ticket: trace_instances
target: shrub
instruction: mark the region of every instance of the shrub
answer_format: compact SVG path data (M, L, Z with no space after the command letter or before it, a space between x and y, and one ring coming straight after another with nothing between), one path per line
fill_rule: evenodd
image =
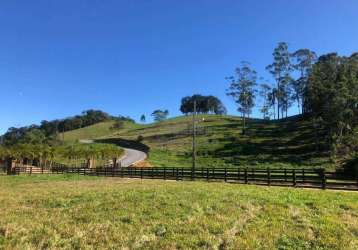
M141 135L138 135L137 140L137 142L142 142L144 139L145 138Z
M347 174L355 176L358 176L358 153L355 153L352 157L351 159L347 160L343 167L344 167L344 170Z

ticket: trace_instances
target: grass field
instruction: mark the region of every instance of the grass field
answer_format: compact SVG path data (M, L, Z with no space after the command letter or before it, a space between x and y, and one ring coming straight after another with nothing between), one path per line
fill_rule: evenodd
M249 121L249 128L245 137L241 132L241 118L233 116L198 115L198 167L229 167L238 165L242 166L267 167L324 167L328 169L334 168L326 152L316 152L312 127L311 123L299 117L295 117L277 122L254 119ZM114 124L110 121L65 133L65 140L72 141L82 139L117 139L137 140L138 136L143 136L143 143L150 147L149 161L154 166L179 167L191 167L191 117L182 116L157 123L145 125L126 123L123 129L115 130L109 128Z
M88 248L101 249L274 249L358 249L358 193L312 190L304 190L289 188L270 188L246 185L237 185L218 183L184 182L114 179L62 175L56 176L0 176L0 249L84 249Z

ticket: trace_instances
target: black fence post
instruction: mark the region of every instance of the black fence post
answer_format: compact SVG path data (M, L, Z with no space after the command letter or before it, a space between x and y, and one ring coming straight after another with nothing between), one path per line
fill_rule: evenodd
M326 189L326 180L325 169L322 169L321 172L322 185L322 189Z
M207 168L206 171L206 180L209 181L209 168Z
M284 174L285 182L287 182L287 169L284 169Z
M30 167L30 175L32 175L32 167Z
M163 179L166 180L166 167L164 167Z
M240 182L240 168L238 168L237 177L237 181Z
M176 168L176 181L180 180L179 179L179 168Z
M267 179L268 177L267 181L269 187L271 184L271 173L270 168L267 168Z
M302 182L305 182L305 169L302 169Z
M226 183L227 181L227 168L225 168L224 171L224 179Z
M297 184L296 177L296 172L294 168L292 173L293 175L293 185L295 188Z
M143 178L143 168L140 168L140 176L142 180Z
M245 184L248 184L248 170L249 169L245 168L244 173L245 180Z

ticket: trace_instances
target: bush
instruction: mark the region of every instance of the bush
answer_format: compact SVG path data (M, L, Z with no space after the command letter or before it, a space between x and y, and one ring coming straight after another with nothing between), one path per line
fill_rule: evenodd
M345 174L346 173L353 176L358 176L358 153L355 153L352 157L352 158L347 161L346 162L343 167L344 167Z
M116 130L123 129L124 127L124 121L120 120L118 120L112 125L111 129Z
M142 142L144 139L145 138L141 135L140 134L137 138L137 142Z

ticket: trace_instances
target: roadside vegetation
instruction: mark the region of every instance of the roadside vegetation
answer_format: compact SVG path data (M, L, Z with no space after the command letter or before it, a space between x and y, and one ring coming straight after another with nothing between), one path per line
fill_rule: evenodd
M0 248L8 249L47 248L53 249L118 248L143 249L193 249L197 248L216 249L358 249L358 194L341 192L309 190L215 183L193 182L147 181L64 175L56 176L24 176L0 177Z
M49 167L59 163L74 167L85 167L83 166L91 167L102 166L108 163L109 160L114 161L119 158L124 154L124 150L117 146L110 144L102 144L98 143L90 144L68 143L63 145L53 146L42 144L17 144L7 147L0 146L0 161L8 161L20 164L21 165L29 165L41 167Z

